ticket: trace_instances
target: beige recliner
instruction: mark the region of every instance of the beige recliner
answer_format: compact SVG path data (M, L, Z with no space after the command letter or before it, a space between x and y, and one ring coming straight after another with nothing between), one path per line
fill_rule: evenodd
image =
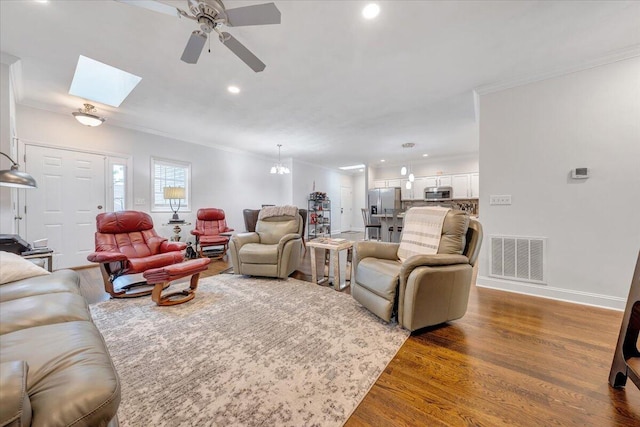
M286 278L298 268L300 261L303 244L302 240L303 220L295 206L275 206L264 208L260 211L254 232L242 233L232 236L230 243L230 251L234 272L236 274L282 278Z
M354 276L351 287L351 295L365 307L384 320L389 321L397 313L398 324L411 331L460 318L466 313L473 271L482 241L482 228L479 222L472 219L463 211L451 210L445 215L439 247L435 255L414 255L401 262L397 254L400 244L368 241L357 242L355 246L354 267ZM401 241L405 235L404 230Z

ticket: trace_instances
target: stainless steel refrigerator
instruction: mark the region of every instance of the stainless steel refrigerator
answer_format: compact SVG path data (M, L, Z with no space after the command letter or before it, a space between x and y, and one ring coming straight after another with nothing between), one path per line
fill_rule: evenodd
M376 214L384 214L386 209L401 209L401 187L391 187L389 188L380 188L370 189L368 192L368 205L370 220L372 224L380 224L380 219L372 216Z

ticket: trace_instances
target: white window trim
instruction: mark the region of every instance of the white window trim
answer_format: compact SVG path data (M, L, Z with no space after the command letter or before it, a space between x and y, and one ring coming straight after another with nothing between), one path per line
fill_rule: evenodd
M179 212L191 212L191 162L186 162L152 156L150 164L150 204L151 212L173 212L169 206L161 207L155 205L155 189L154 185L155 181L155 164L158 163L174 166L183 167L187 169L185 187L186 199L186 203L181 205Z

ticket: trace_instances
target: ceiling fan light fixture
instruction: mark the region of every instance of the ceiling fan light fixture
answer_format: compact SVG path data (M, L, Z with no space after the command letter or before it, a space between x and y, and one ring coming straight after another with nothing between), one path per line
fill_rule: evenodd
M84 108L72 113L72 114L78 122L86 126L93 127L99 126L104 123L106 119L96 115L97 111L95 107L91 104L85 103Z

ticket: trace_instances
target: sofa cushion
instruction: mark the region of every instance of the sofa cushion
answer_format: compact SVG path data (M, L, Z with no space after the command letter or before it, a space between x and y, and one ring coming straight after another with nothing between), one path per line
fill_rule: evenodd
M277 264L278 254L278 244L269 244L249 243L244 245L240 248L239 255L240 260L242 263L255 264Z
M23 258L19 255L10 252L0 251L0 285L11 282L23 279L50 274L48 271Z
M82 321L74 321L24 329L0 336L0 362L23 360L29 365L29 374L27 380L27 389L33 410L32 425L66 425L83 426L106 425L115 416L120 400L120 383L107 349L99 332L92 322Z
M0 426L7 426L16 427L31 426L32 411L26 385L27 381L28 366L26 362L22 361L9 361L0 363Z
M466 212L458 210L450 210L445 218L443 225L440 243L437 253L440 254L462 254L466 245L466 235L469 224L469 216Z
M36 295L64 292L74 293L80 295L78 274L72 270L58 270L49 275L40 276L21 280L5 284L0 286L0 302Z
M31 296L0 303L0 335L32 327L72 321L90 321L91 317L85 300L81 295L65 292Z
M396 260L390 260L367 257L361 260L357 266L356 275L358 284L379 296L389 301L394 300L399 281L399 275L401 267L401 262Z
M182 262L184 259L182 252L175 251L148 256L141 258L130 258L128 261L129 265L129 269L127 270L127 274L132 274L141 273L149 269L162 267L168 265L175 263Z

